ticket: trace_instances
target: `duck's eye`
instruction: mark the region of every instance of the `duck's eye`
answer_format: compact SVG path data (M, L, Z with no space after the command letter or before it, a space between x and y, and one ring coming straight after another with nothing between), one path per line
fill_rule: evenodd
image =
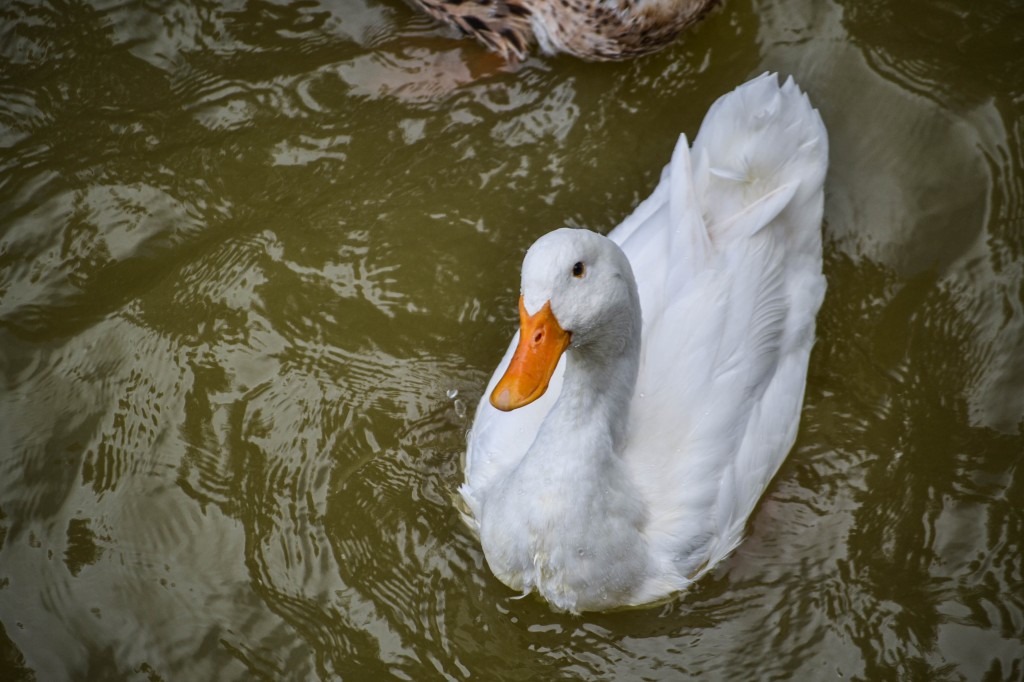
M582 278L585 274L585 267L583 262L579 261L574 264L572 269L572 273L574 277L578 278Z

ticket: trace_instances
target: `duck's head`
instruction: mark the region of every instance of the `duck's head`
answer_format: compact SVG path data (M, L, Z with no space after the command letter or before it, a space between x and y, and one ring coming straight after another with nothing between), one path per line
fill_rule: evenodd
M499 410L508 411L527 405L543 395L562 354L570 347L581 352L622 353L628 340L639 334L639 307L634 276L628 260L619 247L608 238L586 230L561 228L538 239L527 252L523 264L519 305L520 340L508 368L491 394L490 403Z

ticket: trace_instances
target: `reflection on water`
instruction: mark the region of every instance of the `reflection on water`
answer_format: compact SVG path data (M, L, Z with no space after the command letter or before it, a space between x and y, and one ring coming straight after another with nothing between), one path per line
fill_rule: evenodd
M649 58L610 66L534 57L511 73L399 2L171 2L154 5L20 2L0 10L0 603L0 670L2 679L435 679L675 679L702 674L715 678L1018 679L1024 669L1024 466L1024 15L1013 2L731 1L673 47ZM819 106L831 133L832 163L825 204L828 284L798 445L754 516L746 543L690 594L661 608L571 618L511 594L491 577L451 501L469 420L448 395L474 405L510 331L519 260L535 236L564 223L608 230L650 191L679 131L692 135L711 100L769 67L794 74Z

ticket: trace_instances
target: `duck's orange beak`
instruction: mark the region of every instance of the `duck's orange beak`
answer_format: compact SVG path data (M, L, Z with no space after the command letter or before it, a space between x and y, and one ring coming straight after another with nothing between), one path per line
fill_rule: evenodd
M499 410L510 411L529 404L544 394L561 356L570 343L571 334L562 329L554 315L548 302L532 316L528 315L521 295L519 302L520 336L518 344L507 370L494 389L490 397L491 404Z

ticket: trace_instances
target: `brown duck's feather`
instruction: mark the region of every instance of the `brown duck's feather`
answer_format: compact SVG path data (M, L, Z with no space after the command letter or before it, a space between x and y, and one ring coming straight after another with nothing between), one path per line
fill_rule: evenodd
M524 3L513 0L412 0L430 15L457 28L467 35L472 36L489 48L500 54L508 63L516 63L525 58L534 37L530 21L531 12Z
M647 54L663 48L683 30L698 21L716 4L718 0L618 0L607 2L588 2L584 0L555 0L551 2L537 2L536 12L542 17L543 34L536 37L546 52L563 51L589 60L618 60Z
M719 0L411 0L432 16L453 25L498 53L512 64L524 59L531 44L536 41L546 53L565 52L588 60L618 60L649 53L664 47L683 30L703 17Z

